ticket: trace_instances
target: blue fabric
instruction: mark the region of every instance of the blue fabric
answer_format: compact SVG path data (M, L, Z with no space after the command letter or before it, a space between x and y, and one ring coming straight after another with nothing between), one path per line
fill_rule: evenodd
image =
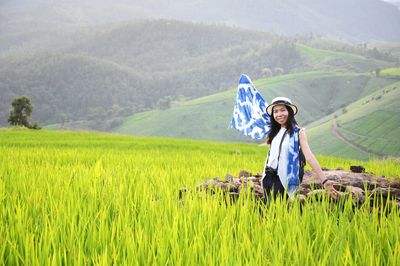
M237 129L245 135L255 139L264 139L269 134L271 124L269 115L266 112L267 103L265 101L262 96L254 86L248 76L242 75L239 80L238 90L231 123L231 127Z
M298 190L299 184L299 132L300 128L296 125L293 125L294 131L290 136L289 141L288 165L287 172L287 191L290 198L292 198L294 193Z
M245 135L255 139L262 139L267 137L271 128L271 122L270 117L266 111L267 103L262 96L254 86L248 76L242 75L239 80L237 95L230 127L237 129ZM293 194L298 190L299 184L299 132L300 128L296 125L293 125L294 131L290 136L289 141L289 153L287 173L287 177L288 183L286 187L289 197L292 198Z

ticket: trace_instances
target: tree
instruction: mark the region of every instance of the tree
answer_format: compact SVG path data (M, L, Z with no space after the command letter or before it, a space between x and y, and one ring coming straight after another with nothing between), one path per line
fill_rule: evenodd
M380 68L376 68L375 71L376 78L377 77L381 76L380 75L381 69Z
M165 96L158 100L157 105L158 108L162 110L165 110L170 108L171 106L172 101L172 97L170 96Z
M273 76L272 71L270 68L263 68L262 71L263 76L266 78L268 78Z
M60 116L59 114L59 122L61 123L61 127L62 129L67 121L68 123L68 115L64 113L63 112Z
M29 98L25 96L21 96L21 97L14 98L14 99L11 105L13 109L10 111L10 115L7 121L11 124L9 125L18 126L23 126L28 128L39 129L41 128L39 127L36 122L33 126L30 122L30 117L33 109L30 98Z
M283 74L284 72L284 70L282 68L278 67L277 67L273 69L273 75L275 76L279 76Z

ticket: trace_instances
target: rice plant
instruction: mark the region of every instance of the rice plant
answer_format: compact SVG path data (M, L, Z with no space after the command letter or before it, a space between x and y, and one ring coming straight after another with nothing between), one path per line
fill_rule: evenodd
M344 265L400 265L400 214L398 210L385 213L366 205L354 210L351 200L344 200L338 204L332 204L329 198L312 199L303 205L296 201L289 203L279 200L268 207L249 197L241 196L237 202L230 204L223 194L209 195L201 192L188 194L183 201L178 198L178 191L183 187L193 188L207 178L218 176L222 177L228 173L237 174L242 168L256 173L261 171L267 151L265 147L240 144L123 136L91 133L12 130L0 130L0 257L3 265L112 265ZM344 167L357 163L363 164L369 172L390 177L399 177L399 161L394 159L383 161L358 162L332 157L319 157L321 165L329 168Z

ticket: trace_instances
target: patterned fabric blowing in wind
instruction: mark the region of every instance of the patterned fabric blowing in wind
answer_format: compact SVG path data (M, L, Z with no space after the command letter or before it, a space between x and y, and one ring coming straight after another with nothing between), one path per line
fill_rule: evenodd
M231 127L237 129L245 135L255 139L264 139L269 133L271 124L269 115L265 112L267 104L262 96L254 86L248 76L242 75L239 80L238 90L236 102L233 113L233 116L231 122Z
M266 111L267 103L262 96L254 86L248 76L242 75L239 80L238 90L231 123L231 127L237 129L245 135L255 139L262 139L267 137L271 128L271 121L270 117ZM298 191L299 183L299 129L298 125L293 125L294 131L290 134L287 173L287 183L282 185L284 186L288 194L289 198L293 198L295 193Z

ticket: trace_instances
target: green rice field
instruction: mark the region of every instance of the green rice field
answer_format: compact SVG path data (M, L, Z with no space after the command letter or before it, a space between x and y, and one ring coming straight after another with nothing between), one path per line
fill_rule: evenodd
M400 75L400 68L386 68L388 69L383 69L381 72L382 75Z
M400 211L396 209L386 215L368 206L353 210L350 200L333 206L327 198L319 202L309 202L304 205L301 212L297 201L290 204L278 201L267 208L259 202L243 195L236 203L225 205L223 195L217 194L212 196L201 193L188 193L182 202L177 193L182 187L193 188L207 178L218 176L222 178L228 173L237 175L240 170L245 169L254 173L262 170L267 152L266 146L235 143L222 143L161 138L152 138L82 132L36 131L17 129L0 129L0 264L5 265L400 265ZM395 158L383 161L375 160L359 162L340 158L318 156L321 166L329 168L341 167L348 169L350 165L364 165L367 171L388 177L400 178L400 160Z

